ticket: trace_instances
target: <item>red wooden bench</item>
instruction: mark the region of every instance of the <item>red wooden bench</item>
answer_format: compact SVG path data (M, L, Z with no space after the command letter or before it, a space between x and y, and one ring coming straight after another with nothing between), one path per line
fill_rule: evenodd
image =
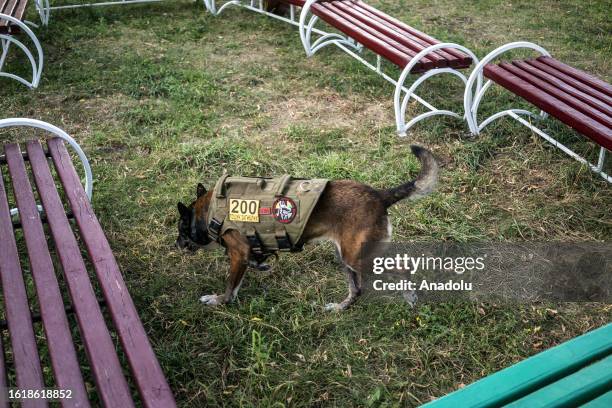
M475 55L468 49L460 45L442 42L390 16L360 0L276 0L289 7L289 17L281 16L265 10L263 2L242 3L238 1L230 0L217 9L215 0L203 0L209 12L217 15L228 6L234 5L276 18L299 27L301 41L308 56L314 55L319 49L334 44L395 85L394 103L397 131L401 136L405 136L408 129L421 120L436 115L447 115L461 119L467 115L439 109L415 94L416 87L432 76L444 73L455 75L467 84L467 78L459 70L468 68L478 61ZM405 117L407 105L410 99L414 99L427 108L427 112L418 115L407 122ZM401 70L400 78L396 79L383 70L383 61L388 61ZM408 88L404 85L409 74L423 74ZM320 19L336 30L331 32L314 27ZM362 55L365 48L377 56L374 62L370 62ZM296 21L296 8L302 9ZM278 12L279 8L275 6L274 10Z
M28 26L24 22L24 16L28 0L0 0L0 42L2 46L2 51L0 55L0 77L7 77L18 81L31 88L35 88L38 86L42 72L43 60L43 55L42 48L36 36ZM3 71L11 45L15 46L23 51L29 60L32 68L32 80L27 80L15 74ZM34 46L37 51L33 52L22 42L18 40L15 36L21 34L29 37Z
M612 183L612 177L604 172L605 152L612 150L612 86L604 81L555 59L545 50L534 44L520 42L509 44L499 48L484 58L472 75L483 72L488 81L481 89L477 89L476 95L473 99L470 91L475 79L471 77L466 90L466 106L471 105L470 125L473 133L477 134L490 123L501 116L509 115L530 128L571 156L585 164L608 181ZM477 120L477 113L480 101L493 81L541 109L540 118L548 114L595 142L599 147L599 156L597 164L593 164L527 121L519 115L538 117L531 112L519 109L511 109L497 113L478 125ZM535 58L493 63L494 59L506 51L518 48L530 48L540 52L542 56Z
M175 406L174 398L151 346L117 264L62 139L57 137L48 140L46 149L38 140L27 141L23 150L17 143L4 144L0 161L0 276L2 285L5 325L10 337L10 345L0 343L0 389L14 387L20 390L41 390L46 387L71 391L71 398L62 400L63 407L87 407L101 404L107 407L132 407L138 405L163 408ZM22 125L37 127L53 131L53 127L42 122L22 119L14 120L0 120L0 128ZM37 347L37 338L42 335L31 310L38 310L47 347ZM23 406L48 406L45 400L30 399L23 402ZM43 361L49 361L53 379L45 378ZM10 207L14 203L18 209L19 221L11 216ZM87 390L88 375L94 380L95 390ZM76 316L75 328L67 314L71 310ZM116 349L115 334L121 342L122 355ZM40 198L44 214L40 215L35 196ZM22 230L24 245L16 236L17 228ZM121 355L125 356L130 370L121 365ZM96 293L102 293L104 308L100 306ZM4 357L10 348L12 359L6 362ZM77 344L82 344L86 353L79 353ZM140 395L136 399L130 381ZM71 222L69 215L74 215L77 228ZM73 338L77 328L80 339ZM87 368L82 370L81 364L85 360ZM0 397L6 407L9 402ZM57 193L59 184L63 193ZM113 323L107 326L106 318Z

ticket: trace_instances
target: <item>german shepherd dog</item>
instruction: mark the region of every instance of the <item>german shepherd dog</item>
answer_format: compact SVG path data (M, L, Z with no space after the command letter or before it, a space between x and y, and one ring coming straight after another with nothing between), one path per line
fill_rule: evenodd
M411 146L412 152L421 162L421 170L416 179L393 188L379 190L353 180L337 180L328 182L305 227L302 238L305 243L322 240L329 240L334 243L338 257L347 276L349 293L343 302L326 304L326 310L340 311L345 309L355 302L362 289L362 269L360 263L360 253L363 244L387 241L391 238L391 224L388 218L388 208L396 202L406 199L415 200L432 192L437 184L438 166L432 152L417 146ZM255 262L249 243L246 237L236 230L228 230L218 240L225 249L230 261L230 267L225 293L221 295L214 294L202 296L199 301L207 305L218 305L228 303L235 299L248 266L256 266L260 262ZM178 209L180 216L176 246L194 251L211 243L212 239L208 233L206 222L212 191L208 191L200 183L197 187L197 199L188 206L178 202Z

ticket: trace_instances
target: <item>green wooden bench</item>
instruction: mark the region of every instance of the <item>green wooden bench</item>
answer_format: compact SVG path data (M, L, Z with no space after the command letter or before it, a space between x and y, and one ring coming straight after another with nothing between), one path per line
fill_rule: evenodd
M566 342L480 380L470 385L422 406L427 408L468 407L569 407L612 408L612 323Z

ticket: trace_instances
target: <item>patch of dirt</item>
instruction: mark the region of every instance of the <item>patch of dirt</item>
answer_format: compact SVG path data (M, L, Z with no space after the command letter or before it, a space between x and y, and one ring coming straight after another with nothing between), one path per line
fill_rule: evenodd
M391 99L390 97L388 105L355 97L351 98L339 94L328 89L320 89L308 94L299 94L290 96L270 105L265 108L265 115L270 118L269 132L276 132L282 131L291 126L304 126L322 128L337 128L354 129L361 128L365 125L386 126L394 120Z

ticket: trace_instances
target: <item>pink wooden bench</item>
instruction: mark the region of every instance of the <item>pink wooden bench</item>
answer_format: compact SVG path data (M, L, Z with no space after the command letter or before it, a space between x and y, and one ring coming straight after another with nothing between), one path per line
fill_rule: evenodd
M0 272L6 321L3 328L8 330L11 344L0 344L0 390L8 386L24 390L40 390L46 387L71 391L71 398L62 400L63 407L87 407L102 404L107 407L133 407L141 404L147 407L169 408L175 406L174 398L155 355L107 240L96 217L62 138L56 137L48 140L45 147L37 140L27 141L24 149L17 143L4 144L0 161ZM65 138L62 131L43 122L23 119L0 121L0 128L22 125L43 128ZM35 317L31 311L38 310L48 347L37 348ZM50 361L50 369L53 374L53 385L43 379L43 361ZM72 334L77 328L86 354L80 357ZM118 337L129 368L122 366L113 333ZM95 391L87 391L83 372L89 372L95 383ZM40 407L48 405L45 400L26 400L22 406ZM32 276L34 297L28 296L28 273ZM15 233L20 228L26 245L20 245ZM76 327L71 326L68 315L72 311L76 317ZM11 215L11 205L16 205L19 219ZM96 287L102 295L104 308L99 305ZM5 361L4 357L10 348L13 361ZM37 195L44 210L42 217L36 201ZM82 369L80 361L87 361L86 371ZM110 318L112 325L107 325L105 317ZM14 378L16 383L9 383L8 378ZM73 215L76 226L70 219Z

